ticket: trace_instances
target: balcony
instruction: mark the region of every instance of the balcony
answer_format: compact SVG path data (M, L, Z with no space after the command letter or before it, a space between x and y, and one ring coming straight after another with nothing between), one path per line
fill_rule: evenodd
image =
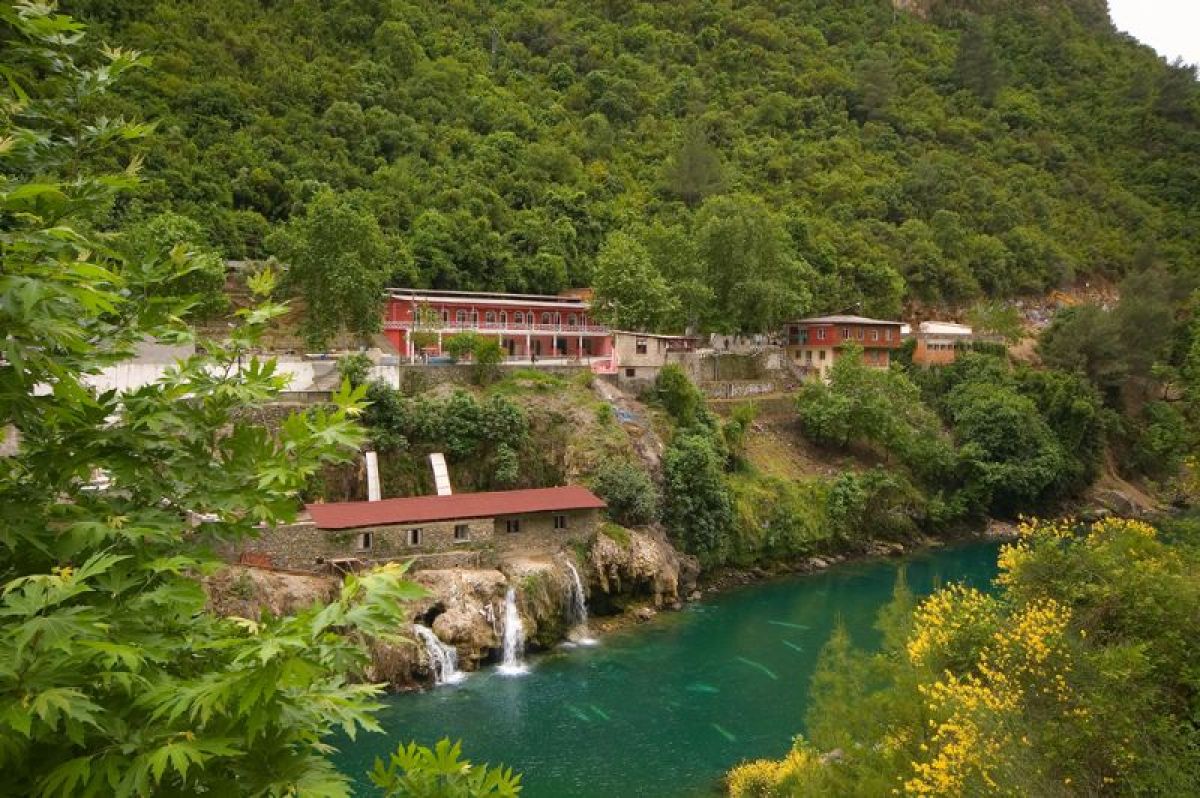
M416 325L410 321L398 321L384 320L383 330L402 330L409 331L415 329L425 332L452 334L466 331L496 333L504 335L551 334L574 335L607 335L611 332L605 326L593 324L582 325L556 324L526 324L518 326L512 323L488 322L446 322L436 328L425 325Z

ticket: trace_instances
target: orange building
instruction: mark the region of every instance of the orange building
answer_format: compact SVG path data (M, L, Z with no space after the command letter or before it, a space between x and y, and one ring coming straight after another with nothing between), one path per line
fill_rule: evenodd
M913 362L922 365L945 365L954 362L960 348L974 340L973 330L970 326L947 322L927 321L919 324L915 335L916 345L913 351Z

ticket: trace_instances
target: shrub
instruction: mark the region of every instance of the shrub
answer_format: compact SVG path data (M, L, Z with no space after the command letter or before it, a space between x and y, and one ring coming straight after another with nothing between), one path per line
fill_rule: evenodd
M337 371L341 378L348 381L352 387L356 387L366 382L368 376L373 365L372 359L364 353L360 352L341 357L337 362Z
M654 394L655 398L681 427L691 426L698 420L698 416L703 404L703 396L680 366L673 364L668 364L661 369L655 381Z
M610 518L623 526L642 526L655 522L659 513L659 498L657 489L647 473L636 465L626 461L608 462L597 472L593 486L596 493L608 503L607 513Z
M663 461L664 483L664 520L671 535L686 552L694 554L706 565L720 564L725 558L733 522L732 506L723 475L723 459L707 435L686 432L677 436L665 453Z

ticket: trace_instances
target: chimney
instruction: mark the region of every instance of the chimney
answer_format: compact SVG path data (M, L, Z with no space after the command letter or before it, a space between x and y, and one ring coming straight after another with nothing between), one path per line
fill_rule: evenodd
M434 477L437 495L442 496L452 495L452 491L447 467L443 453L432 453L429 455Z
M379 473L377 453L374 451L366 451L365 456L368 486L368 501L375 502L381 500L381 493Z

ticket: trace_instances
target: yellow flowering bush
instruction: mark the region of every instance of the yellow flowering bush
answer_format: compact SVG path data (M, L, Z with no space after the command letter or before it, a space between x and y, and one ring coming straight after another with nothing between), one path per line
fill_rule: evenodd
M762 759L744 763L731 770L727 777L729 795L735 798L787 798L791 796L809 794L822 780L823 764L818 754L801 738L797 738L792 748L784 759L776 761Z
M909 659L914 665L941 668L970 656L972 652L993 630L998 620L998 605L995 599L974 588L959 584L953 584L933 594L919 604L914 614L914 632L906 646Z
M918 690L925 697L931 720L930 756L913 763L914 776L903 785L906 794L924 796L957 796L984 791L989 794L1007 794L1002 781L996 775L1023 743L1015 734L1020 716L1032 705L1054 702L1064 711L1071 700L1066 677L1071 668L1066 636L1070 618L1069 610L1051 599L1018 609L993 632L986 646L978 653L974 671L961 675L947 672L931 685L919 685Z
M744 774L744 785L763 784L762 790L736 795L792 796L893 795L951 798L1006 796L1200 795L1200 730L1194 720L1200 701L1200 648L1194 644L1200 609L1200 547L1175 528L1166 536L1144 521L1112 518L1087 526L1068 520L1023 522L1018 539L1002 549L994 594L956 584L938 591L913 607L910 624L896 622L896 614L914 605L900 597L880 618L898 633L884 636L884 650L873 655L853 650L835 636L825 651L813 687L808 726L814 750L842 749L846 755L830 764L810 755L804 761L804 782L787 780L783 763L758 763Z

